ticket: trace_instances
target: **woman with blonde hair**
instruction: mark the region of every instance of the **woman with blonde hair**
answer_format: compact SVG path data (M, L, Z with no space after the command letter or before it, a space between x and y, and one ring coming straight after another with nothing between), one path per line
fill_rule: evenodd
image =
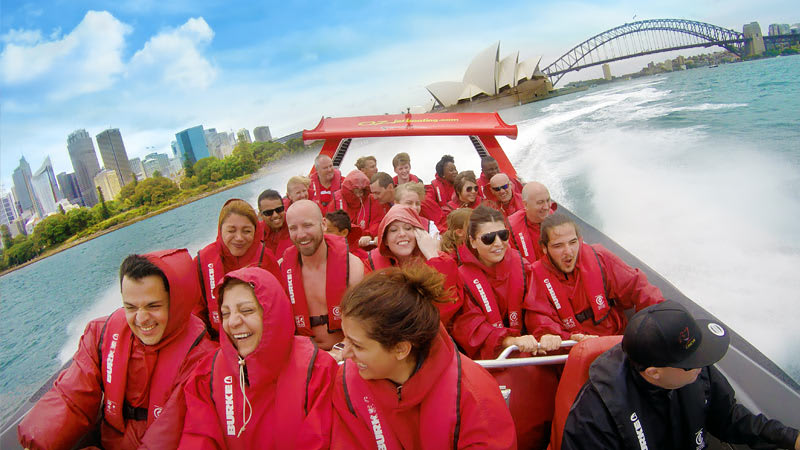
M201 281L202 299L194 313L206 322L213 338L218 335L221 322L218 312L217 300L212 294L214 289L228 272L245 267L252 266L260 267L270 272L277 277L282 276L273 253L256 237L259 226L258 216L250 204L240 199L230 199L222 207L218 221L218 232L216 240L200 250L195 258Z

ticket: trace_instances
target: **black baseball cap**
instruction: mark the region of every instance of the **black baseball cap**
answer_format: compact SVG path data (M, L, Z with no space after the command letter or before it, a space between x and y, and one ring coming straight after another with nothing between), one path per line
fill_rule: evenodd
M632 317L625 331L622 342L622 348L630 360L643 367L671 367L687 369L701 368L716 363L726 354L730 341L730 337L726 329L719 323L709 320L693 318L682 304L668 300L639 311Z

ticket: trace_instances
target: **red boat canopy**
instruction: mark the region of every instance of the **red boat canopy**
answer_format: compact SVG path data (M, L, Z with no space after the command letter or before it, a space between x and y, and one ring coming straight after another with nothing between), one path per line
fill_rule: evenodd
M332 118L322 118L317 126L312 130L304 130L302 134L303 140L326 140L319 154L328 155L333 161L334 166L338 167L342 161L352 138L412 136L468 136L480 157L491 156L496 159L502 172L510 176L516 176L516 172L494 136L504 136L516 140L518 130L516 125L509 125L496 113L438 113L386 115ZM311 174L315 171L312 166Z

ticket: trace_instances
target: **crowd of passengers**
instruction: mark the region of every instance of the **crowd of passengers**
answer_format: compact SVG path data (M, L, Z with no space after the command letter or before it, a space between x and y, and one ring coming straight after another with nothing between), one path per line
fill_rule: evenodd
M629 266L602 245L585 243L575 222L559 212L543 183L523 183L513 174L502 173L493 157L482 158L480 177L470 170L458 172L453 157L446 155L435 165L436 178L426 185L411 172L409 155L401 152L391 160L396 176L378 171L376 157L359 157L355 169L343 177L327 155L317 156L311 177L297 176L288 179L285 196L270 188L260 194L255 208L240 198L227 201L219 213L217 238L192 257L185 248L128 256L119 269L122 309L88 323L72 363L20 423L17 437L24 448L66 449L94 445L109 449L158 448L336 448L349 449L544 448L551 442L551 423L562 366L548 365L486 370L472 360L494 359L510 345L518 357L564 353L562 342L625 334L618 358L627 369L619 377L642 377L646 391L680 392L703 381L709 392L721 392L700 406L726 417L709 419L670 400L649 412L639 411L647 434L616 429L616 408L603 409L604 390L587 382L563 430L552 441L565 448L686 448L686 441L704 447L704 430L730 441L800 448L797 431L743 409L713 364L725 353L710 355L713 336L700 346L691 367L685 357L647 359L647 351L658 356L672 341L632 354L635 344L642 348L645 338L626 334L627 310L641 313L676 309L640 270ZM679 335L685 346L676 353L694 351L693 319L681 316ZM682 367L683 385L658 371ZM588 414L578 406L584 397L596 403Z

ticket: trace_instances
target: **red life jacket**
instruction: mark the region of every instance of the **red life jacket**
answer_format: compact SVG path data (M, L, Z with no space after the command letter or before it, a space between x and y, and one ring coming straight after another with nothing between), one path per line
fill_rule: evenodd
M274 415L275 421L269 425L275 429L290 431L300 428L309 409L309 385L312 377L314 364L318 353L318 347L313 340L306 337L294 337L294 344L286 365L282 368L274 387L275 398L272 407L281 412ZM227 448L232 449L251 449L256 436L248 436L247 429L257 434L259 424L250 424L241 437L236 436L244 423L243 410L243 400L239 376L238 365L227 364L220 348L213 356L211 381L211 397L215 405ZM259 390L259 386L245 386L249 396L253 398ZM258 405L263 408L268 405Z
M572 291L570 287L564 285L551 275L542 261L537 261L533 266L538 292L544 293L555 309L565 328L572 333L586 333L581 325L584 320L591 318L596 326L608 317L614 303L606 299L605 276L596 253L590 245L581 242L578 259L581 264L580 279ZM570 298L584 296L591 308L575 313Z
M424 438L427 448L441 449L458 448L461 420L460 409L461 405L462 373L461 359L459 351L452 351L452 362L439 375L435 380L427 381L436 385L436 389L431 389L420 406L419 420L420 436ZM345 361L342 366L343 374L342 378L345 400L350 414L361 421L367 429L371 430L376 448L388 450L403 449L400 441L394 432L386 414L381 408L367 383L360 375L356 366L350 361Z
M528 223L526 213L524 208L509 216L507 220L509 229L511 230L511 239L514 245L526 260L533 263L543 256L543 252L539 243L540 237L540 224L536 224Z
M485 273L477 266L468 262L459 267L460 274L468 293L474 302L480 306L489 323L496 328L511 328L519 331L523 328L522 309L522 303L525 296L526 284L523 261L516 250L509 248L506 252L504 259L501 263L510 271L509 275L510 279L507 283L509 290L508 295L503 300L507 307L505 317L501 317L498 301L491 284Z
M262 242L266 245L276 258L281 258L286 249L293 245L288 231L288 227L286 223L277 231L272 230L267 224L260 220L258 224L262 224L264 230Z
M327 211L335 211L335 209L330 209L328 206L333 199L333 194L337 191L341 189L342 177L339 170L335 169L333 178L330 187L327 188L322 185L319 179L319 173L315 172L310 176L311 182L309 188L309 199L318 203L323 211L323 215Z
M434 180L431 183L432 188L434 193L434 198L437 203L441 206L445 206L453 197L455 193L455 189L453 185L445 180L443 177L436 175Z
M124 410L132 411L137 415L143 412L143 408L133 408L125 402L127 367L134 336L127 322L124 309L120 308L107 318L98 347L101 359L101 372L104 396L104 421L121 433L126 433ZM205 333L205 327L198 318L190 316L190 321L185 330L173 341L159 350L158 357L151 379L148 397L149 403L146 413L147 427L159 417L175 386L176 377L186 357L194 346L200 343Z
M409 174L409 182L413 182L420 183L422 182L417 176L413 174ZM393 178L393 182L396 187L399 183L399 179L397 175L396 174Z
M199 251L197 257L197 262L198 272L201 279L201 290L203 299L206 301L211 327L218 332L221 324L217 299L214 293L217 285L222 279L226 273L221 254L216 245L212 243ZM269 267L264 266L265 262L265 253L269 252L267 259L275 259L263 243L254 240L252 245L259 245L260 247L254 255L258 256L258 260L254 260L249 264L254 264L272 272Z
M326 301L328 308L328 331L341 330L341 313L339 305L342 297L349 283L349 253L346 239L339 236L324 234L324 239L327 246L326 283ZM306 336L313 336L310 324L308 303L303 285L301 256L296 247L292 246L286 250L281 267L283 274L282 279L291 302L298 334Z

